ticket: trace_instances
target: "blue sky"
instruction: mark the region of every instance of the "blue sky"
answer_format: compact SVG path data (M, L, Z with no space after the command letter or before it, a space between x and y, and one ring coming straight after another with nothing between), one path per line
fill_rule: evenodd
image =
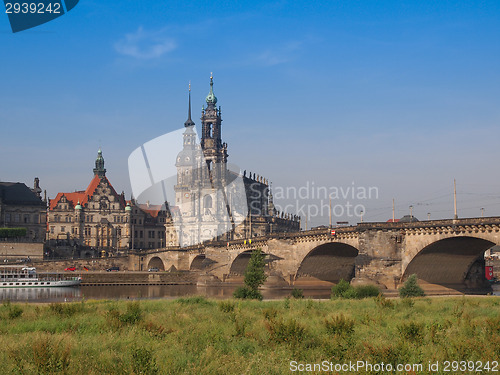
M0 90L0 180L30 182L37 175L51 198L59 191L83 190L90 180L97 149L101 144L109 177L118 191L130 192L127 168L127 155L144 142L181 127L186 118L188 81L192 81L193 117L198 126L200 110L208 91L210 71L214 73L215 91L223 112L223 140L229 144L230 162L269 178L275 187L304 186L309 182L328 187L377 186L379 198L363 201L366 220L388 220L391 216L392 197L396 199L397 217L408 213L409 204L414 206L414 214L421 219L453 216L453 179L457 178L460 216L478 216L483 206L487 215L500 215L500 173L495 162L499 159L500 119L500 3L496 1L461 2L457 1L363 1L191 2L82 1L69 14L34 29L12 35L6 14L0 17L0 31L2 84ZM325 218L310 218L312 225L324 223Z

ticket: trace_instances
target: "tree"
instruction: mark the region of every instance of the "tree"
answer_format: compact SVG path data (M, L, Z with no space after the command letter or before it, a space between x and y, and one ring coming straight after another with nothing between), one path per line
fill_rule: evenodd
M400 297L420 297L425 295L425 293L423 289L418 285L417 280L417 276L416 274L412 274L406 281L402 287L400 288L399 293Z
M244 280L245 286L237 289L234 293L234 298L262 299L262 296L258 289L265 281L267 278L264 271L265 265L264 258L265 260L265 254L259 249L255 249L252 253L250 260L245 272L244 276Z

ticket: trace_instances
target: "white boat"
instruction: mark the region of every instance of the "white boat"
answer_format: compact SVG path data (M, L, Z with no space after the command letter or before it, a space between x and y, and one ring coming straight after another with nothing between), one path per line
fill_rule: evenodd
M58 287L66 287L77 286L81 284L81 277L66 277L62 275L45 273L46 274L37 274L35 267L5 266L0 267L0 288L35 288Z

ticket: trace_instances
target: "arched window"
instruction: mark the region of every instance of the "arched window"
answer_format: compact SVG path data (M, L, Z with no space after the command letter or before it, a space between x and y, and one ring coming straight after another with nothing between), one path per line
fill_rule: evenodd
M212 208L212 197L210 195L206 195L204 198L204 207L205 209Z

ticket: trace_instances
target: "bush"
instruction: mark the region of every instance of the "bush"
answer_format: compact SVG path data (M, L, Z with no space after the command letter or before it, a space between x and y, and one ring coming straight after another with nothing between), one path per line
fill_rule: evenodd
M410 322L408 323L404 323L398 326L398 330L401 337L406 340L419 342L423 340L424 334L424 328L423 324L418 323L414 322Z
M252 289L247 286L242 286L244 287L238 287L233 294L234 298L245 299L251 299L262 300L263 298L262 294L257 290Z
M144 348L134 347L131 354L132 360L132 365L133 373L138 375L140 374L149 375L149 374L153 375L158 373L158 368L156 362L154 358L151 350Z
M304 298L303 291L302 289L294 288L291 293L292 297L296 299L300 299Z
M371 297L377 297L380 293L380 289L373 285L360 285L353 288L356 290L357 294L357 298L361 299Z
M9 305L9 310L8 315L9 319L15 319L19 317L23 314L23 310L20 306L16 305L11 305L10 307Z
M344 336L351 336L354 331L355 321L349 318L346 318L343 314L325 320L325 324L327 332L333 335Z
M336 297L339 298L343 297L343 295L347 290L351 289L351 284L343 279L341 279L337 284L332 287L332 297Z
M418 285L417 280L417 276L416 274L412 274L406 281L402 287L400 288L399 293L400 297L420 297L425 296L425 293L423 289Z
M230 301L221 301L218 305L220 311L227 313L230 313L234 311L235 307L234 303L233 303Z
M370 285L364 285L353 287L346 281L342 279L338 284L332 287L332 298L355 299L361 299L371 297L375 297L380 294L380 290L376 286Z
M285 322L281 320L271 320L266 323L266 327L270 334L270 340L275 342L282 343L289 343L296 344L302 342L305 336L305 328L299 323L296 320L292 319Z
M12 238L25 237L27 234L27 229L25 228L0 228L0 238Z
M132 302L127 305L127 309L125 313L120 315L119 318L120 321L127 324L133 324L141 320L142 318L142 311L139 302Z

